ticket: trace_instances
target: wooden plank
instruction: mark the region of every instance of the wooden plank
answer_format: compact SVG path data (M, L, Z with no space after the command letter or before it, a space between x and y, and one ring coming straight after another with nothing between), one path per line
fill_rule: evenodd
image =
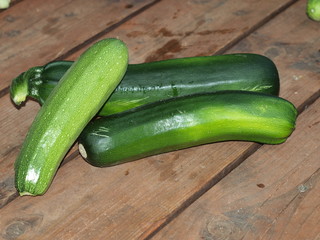
M248 0L240 2L236 4L224 0L206 1L191 0L193 1L165 0L158 4L152 9L159 9L159 11L147 11L140 17L134 18L104 37L108 37L117 36L127 43L130 51L130 61L133 63L139 63L181 57L188 57L204 55L211 55L221 51L232 44L275 15L283 8L293 3L296 0L276 1L278 0L262 1ZM82 50L68 57L69 60L73 60L84 50Z
M266 239L297 240L304 239L313 239L318 240L320 236L319 224L320 220L320 163L319 159L320 153L320 110L320 98L299 116L295 131L285 144L274 146L263 146L242 164L222 180L157 234L153 239Z
M119 1L104 1L94 0L90 1L82 0L59 0L53 1L29 0L23 1L2 12L0 22L0 57L2 60L0 67L1 76L0 89L7 87L10 83L11 79L23 71L35 65L41 65L53 60L88 40L90 38L104 31L108 28L127 17L134 12L147 5L155 1L147 0L136 1L132 0Z
M163 57L191 56L204 54L209 55L215 51L223 48L239 37L244 33L243 28L247 31L256 26L256 22L262 22L291 1L284 1L281 6L276 0L264 2L260 7L258 12L253 9L256 7L254 0L249 1L243 1L235 8L234 4L222 1L207 2L200 4L196 1L189 2L187 5L179 1L164 1L156 5L138 17L132 19L104 37L112 37L116 36L122 39L127 43L129 48L131 61L136 62L146 61L151 58L156 59L155 52L158 52L158 59L161 58L159 49L163 49ZM19 148L30 124L38 109L37 105L32 104L18 111L15 110L7 97L0 98L1 108L6 114L3 115L6 120L6 128L2 129L4 135L14 136L14 137L2 140L1 145L4 151L0 151L0 163L5 161L5 170L0 176L0 183L6 186L1 194L0 202L0 206L16 195L13 184L7 184L8 179L12 179L13 172L10 166L13 166L13 162L18 153ZM177 49L173 46L165 49L158 46L165 45L173 41L181 42L185 47ZM225 29L227 26L236 30L224 34L220 33L217 29ZM230 20L235 16L242 16L244 20L235 22ZM68 58L75 59L83 50L83 48ZM196 47L195 43L201 41L201 48ZM210 42L213 42L217 48L212 49ZM214 22L211 15L220 20ZM44 36L40 33L36 38L40 39ZM167 31L178 33L172 36ZM56 48L50 52L57 53ZM216 31L210 32L209 29L216 29ZM191 24L186 24L186 18ZM169 23L168 19L175 19ZM199 23L194 25L195 19ZM33 54L36 58L38 54ZM10 155L5 154L9 151ZM171 5L169 9L166 6ZM218 40L212 41L213 38Z
M256 144L240 142L230 142L208 145L147 158L142 160L110 168L100 169L89 166L79 157L65 164L59 171L51 188L45 196L33 198L29 197L18 198L6 205L0 210L1 218L0 228L2 236L9 238L21 237L28 239L41 239L43 233L47 238L66 239L134 239L143 238L147 236L163 224L176 212L219 179L224 172L230 170L230 166L239 162L256 148ZM150 35L153 30L161 29L166 21L163 17L167 11L168 1L163 1L138 17L116 29L106 36L112 35L121 37L120 32L127 34L129 30L133 28L135 22L151 21L138 19L158 15L157 27L149 25ZM259 9L266 8L258 14L251 7L245 18L251 17L251 21L243 21L242 30L233 36L232 40L239 38L243 33L244 25L251 26L278 11L278 3L274 1L265 1L260 3ZM140 37L134 38L138 45L132 44L133 39L128 42L131 51L137 50L137 57L132 61L145 61L160 49L158 42L162 43L164 36L154 36L154 46L143 50L148 53L143 52L142 46L148 46L149 41L139 46ZM190 44L175 53L176 46L165 52L167 57L179 56L181 51L194 55L207 53L206 55L231 43L220 40L221 47L205 50ZM231 21L223 16L233 16L228 12L222 12L220 8L211 9L210 14L217 14L216 19L223 18L226 23L216 22L225 28L229 24L240 25L241 21ZM197 42L203 39L205 35L197 34L192 34L187 36L178 36L181 41L188 37L188 42ZM205 28L214 27L215 21L206 21ZM192 1L194 4L191 9L203 6L195 3L200 1ZM220 1L225 9L233 9L224 6L230 2ZM207 36L207 41L211 40L215 33ZM202 18L209 17L203 11ZM165 38L164 43L168 42L172 39ZM240 1L248 7L247 1ZM308 96L300 99L302 103ZM194 18L186 18L190 22ZM238 9L243 11L240 4Z
M230 152L221 152L222 144L218 144L214 146L206 146L194 149L190 149L148 158L136 162L120 165L115 167L102 169L89 166L79 157L69 162L59 170L53 184L47 194L41 197L28 197L18 198L11 202L0 210L1 216L0 228L5 236L10 237L17 235L15 230L22 225L29 225L18 234L27 239L41 239L41 234L45 232L47 239L106 239L139 239L153 231L158 225L163 223L170 214L203 185L203 181L212 178L232 160L242 154L243 146L234 143L229 145ZM194 154L198 154L199 160L195 161ZM226 161L218 161L222 159Z

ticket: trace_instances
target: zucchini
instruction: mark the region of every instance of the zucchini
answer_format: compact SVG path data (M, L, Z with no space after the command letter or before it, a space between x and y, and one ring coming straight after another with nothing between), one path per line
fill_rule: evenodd
M127 67L128 61L128 53L126 45L122 41L115 39L105 39L96 43L84 52L63 76L60 82L54 89L38 113L33 122L26 137L19 155L15 163L15 181L16 187L20 195L41 195L45 193L52 181L57 169L66 153L75 141L83 129L91 119L98 111L107 99L123 77Z
M234 91L230 90L210 93L201 93L177 97L156 102L120 113L96 119L88 124L78 138L79 152L86 161L94 166L103 167L110 166L157 154L213 142L233 140L251 141L269 144L278 144L284 142L294 129L297 115L297 111L293 104L282 98L267 94L244 91Z
M199 92L208 92L220 90L244 90L260 92L277 95L279 91L279 77L277 69L274 63L268 58L264 56L256 54L230 54L223 55L183 58L166 60L162 61L138 64L129 64L124 78L98 114L104 116L119 112L145 104L172 97L187 95ZM11 86L11 97L16 104L19 104L25 100L27 96L35 99L43 104L52 90L58 82L63 74L70 66L73 62L63 61L52 62L44 66L36 67L30 69L13 80Z
M5 9L9 7L10 5L10 1L12 0L0 0L0 9Z
M320 21L320 0L308 0L307 3L307 5L306 12L309 18L315 21Z

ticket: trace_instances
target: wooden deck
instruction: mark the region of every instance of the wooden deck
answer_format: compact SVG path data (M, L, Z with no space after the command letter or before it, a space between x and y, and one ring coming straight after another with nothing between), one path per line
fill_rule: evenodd
M0 238L5 240L22 239L78 239L89 240L106 239L127 240L136 239L195 240L199 239L212 240L262 239L289 240L320 240L320 24L307 18L305 11L306 0L248 0L236 1L216 0L125 0L117 1L53 0L15 0L8 9L0 11L0 73L0 123L1 134L0 145ZM98 40L106 37L116 37L123 40L128 45L131 63L136 63L180 57L245 52L257 53L270 57L276 64L280 73L281 85L280 96L289 100L300 110L296 129L286 143L274 146L245 142L230 142L210 144L151 157L109 168L95 168L86 163L80 156L74 147L64 161L47 193L39 197L19 197L14 187L14 177L13 165L28 129L40 107L36 102L28 101L24 107L16 109L10 100L8 90L11 79L30 67L61 59L75 60L83 50Z

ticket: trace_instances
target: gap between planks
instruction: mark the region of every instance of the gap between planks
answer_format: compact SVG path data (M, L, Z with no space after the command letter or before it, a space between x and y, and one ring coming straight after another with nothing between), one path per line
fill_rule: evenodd
M299 0L291 0L293 1L289 2L270 14L271 15L267 16L259 22L245 32L233 41L232 41L229 43L224 47L218 51L217 50L216 54L222 54L234 46L242 40L247 37L258 29L264 25L291 6Z
M125 23L143 12L153 6L160 2L162 0L156 0L144 6L128 15L118 22L108 27L107 28L88 39L84 42L66 52L55 59L52 61L57 61L65 59L76 52L90 45L108 33L117 28L121 25Z
M198 190L194 193L176 209L171 214L167 216L166 220L151 232L152 233L146 234L143 239L147 240L151 239L159 232L168 224L174 219L177 217L186 209L208 191L221 180L244 161L251 155L255 153L262 145L263 144L253 143L248 149L234 161L232 162L223 169L218 173Z
M93 36L82 43L77 45L76 47L72 48L65 53L51 60L54 61L59 61L65 59L76 52L88 46L108 33L130 20L143 12L161 1L162 0L156 0L144 6L128 15L118 22L106 28L102 31L99 32ZM1 98L5 96L10 93L9 92L10 86L8 86L0 90L0 98ZM21 0L18 2L22 1L24 0Z

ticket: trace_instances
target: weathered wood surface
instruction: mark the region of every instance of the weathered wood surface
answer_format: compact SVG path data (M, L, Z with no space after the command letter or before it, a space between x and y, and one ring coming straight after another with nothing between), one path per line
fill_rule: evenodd
M320 145L320 98L315 103L308 107L299 117L295 131L285 144L277 146L263 146L221 181L213 187L156 235L154 239L227 239L231 240L242 239L274 239L289 240L312 239L316 240L320 239L320 231L319 227L320 221Z
M25 69L37 65L42 65L46 63L62 56L84 44L98 34L102 34L112 28L120 22L124 21L142 8L157 1L145 0L104 1L94 0L90 1L80 0L57 0L53 1L33 0L26 1L22 1L1 13L1 20L0 24L1 34L0 54L2 62L0 66L1 78L0 89L7 87L11 79Z
M186 39L186 34L193 41L197 41L192 38L191 34L194 27L184 24L185 18L193 20L191 26L195 20L202 22L202 31L208 32L208 29L221 29L227 25L222 22L216 22L211 19L204 21L203 18L207 18L205 12L212 14L213 9L217 14L221 11L219 7L227 5L226 9L231 9L231 11L224 11L223 14L219 14L220 17L225 19L225 22L231 22L234 29L238 29L239 24L229 20L236 11L232 3L221 4L219 1L207 2L206 6L195 1L194 5L190 3L187 6L180 1L164 1L155 5L149 10L125 23L106 35L112 37L117 36L124 40L129 46L131 61L140 62L147 60L151 56L155 57L154 52L165 52L175 54L171 51L176 51L177 54L183 51L185 56L199 55L198 48L193 45L182 49L171 46L168 42L180 42ZM4 184L2 202L6 202L15 194L15 190L12 184L7 184L8 182L12 183L13 170L12 165L26 132L32 121L33 117L36 113L38 109L38 105L28 101L26 108L22 108L19 112L14 108L7 97L3 97L0 101L4 101L3 106L4 111L8 111L3 116L3 123L7 127L3 129L5 135L13 136L8 139L4 139L2 144L0 164L4 163L6 167L1 167L3 174L0 179ZM276 1L265 3L264 11L265 15L257 14L251 6L250 2L244 2L238 6L239 11L246 8L249 14L244 14L248 20L243 22L243 27L239 30L235 30L230 37L230 41L241 37L243 33L241 29L245 28L250 29L255 27L257 22L261 22L273 15L281 8L289 2L280 6ZM231 42L224 41L226 39L211 41L217 35L222 35L215 32L205 35L197 33L197 30L194 38L202 41L208 43L208 55L213 53L210 47L211 42L222 47ZM173 31L167 23L167 19L175 19L175 30L180 33L174 39L167 32L164 37L163 32ZM159 18L158 12L164 14L168 12L167 7L171 2L170 15ZM141 32L149 33L144 36L149 40L143 41L143 35L137 36L138 29ZM67 59L74 59L80 54L81 50L71 56ZM22 59L17 59L18 62L27 63ZM13 71L17 71L17 67L14 64ZM190 7L194 10L190 13ZM179 25L185 25L184 29ZM40 31L39 37L40 39L42 34ZM149 52L151 55L144 55ZM61 24L65 24L62 20ZM167 27L166 31L163 27ZM39 58L36 54L35 58ZM56 50L51 51L56 53Z
M281 95L294 103L301 111L319 96L319 36L319 23L311 22L304 14L305 1L263 1L245 0L235 4L231 1L177 1L170 0L154 1L88 1L65 1L46 1L24 0L1 12L0 56L5 60L1 63L1 96L0 100L2 137L0 152L0 236L4 239L76 239L143 239L153 236L159 239L197 239L217 239L222 233L217 230L224 227L224 222L205 221L215 214L226 221L225 209L230 207L226 199L233 199L233 209L248 209L257 212L244 228L236 229L240 235L232 235L236 240L240 236L252 237L256 236L269 237L268 231L272 231L273 236L280 236L284 223L302 223L305 215L313 208L313 214L303 227L314 229L319 218L319 207L307 205L317 201L316 188L301 208L299 204L294 211L302 211L301 218L289 219L287 215L274 213L272 204L263 208L262 212L255 209L261 201L268 203L268 194L289 196L284 200L290 200L291 195L279 187L284 175L291 179L295 178L292 185L299 184L304 177L320 168L316 158L319 154L318 142L319 128L310 126L317 125L311 109L317 110L318 105L312 104L306 113L301 114L297 131L288 142L280 146L262 146L257 144L241 142L218 143L160 155L105 169L90 167L72 148L72 154L60 169L49 191L42 197L18 197L13 186L13 164L25 135L39 107L36 103L30 101L18 111L11 103L7 91L11 78L30 67L56 59L74 59L93 42L103 37L117 37L125 41L129 48L131 62L142 62L177 57L204 55L228 52L257 52L268 56L276 62L281 76ZM273 160L265 161L269 154L277 154L281 157L293 159L298 166L303 163L296 153L286 157L286 151L298 153L297 144L301 144L303 137L312 132L315 140L306 141L311 147L305 147L301 154L313 149L307 170L300 175L298 170L281 164L275 169ZM249 181L254 183L253 190L248 186L248 200L237 203L237 192L244 194L239 187L247 185ZM253 226L251 221L264 214L269 217L264 226L264 218ZM228 173L245 159L244 163L234 171L241 171L241 176ZM206 203L213 207L203 212L196 207ZM254 165L250 168L242 167L258 159L263 165ZM254 190L263 191L265 195L257 197L260 192L249 195ZM309 235L315 240L318 233L316 229ZM8 42L9 32L18 32ZM270 177L262 181L258 172ZM51 27L50 33L43 31L44 26ZM249 217L240 211L236 217ZM230 187L225 193L222 183ZM213 198L221 201L216 207ZM300 227L300 236L307 236ZM280 203L276 209L286 209ZM194 223L199 218L204 225ZM287 228L288 234L292 233L292 228ZM276 222L279 215L283 221ZM203 231L209 225L210 231ZM11 18L15 20L8 23Z

